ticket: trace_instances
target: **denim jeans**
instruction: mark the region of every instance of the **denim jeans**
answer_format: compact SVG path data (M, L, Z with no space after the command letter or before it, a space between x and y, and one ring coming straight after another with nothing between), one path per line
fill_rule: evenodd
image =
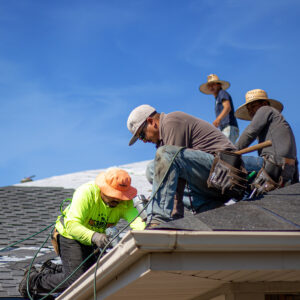
M238 127L229 125L222 129L224 130L221 131L234 145L236 141L237 140L239 135L239 131Z
M49 292L53 289L72 273L84 259L86 259L94 250L93 246L87 246L82 244L75 240L69 239L59 235L59 242L60 254L63 266L62 268L62 272L56 273L50 273L46 271L38 274L36 278L33 280L34 284L34 287L30 287L30 289L34 288L37 293L45 293ZM76 273L61 286L55 292L62 292L67 288L87 270L96 262L96 258L93 254L90 259L80 268L78 269Z
M152 219L164 222L172 220L171 213L172 213L178 178L184 178L189 186L192 205L199 213L220 206L229 199L220 193L207 187L207 181L214 157L214 156L200 150L182 149L178 154L171 165L166 177L160 186L158 187L173 158L179 147L168 145L159 148L156 153L154 164L149 163L146 174L150 178L152 165L154 168L152 195L158 190L147 210L147 223L151 222ZM261 168L263 160L259 157L252 157L248 156L243 158L247 171L257 171ZM185 206L188 206L187 200L185 196L184 202Z

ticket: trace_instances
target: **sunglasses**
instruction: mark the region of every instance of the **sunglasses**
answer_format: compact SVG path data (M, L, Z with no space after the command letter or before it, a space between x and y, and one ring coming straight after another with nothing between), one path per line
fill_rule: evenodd
M112 207L114 207L118 205L121 201L120 199L113 198L106 195L101 192L101 196L102 200L104 200L105 203Z
M145 131L145 129L147 125L147 121L145 121L141 131L138 136L139 139L141 140L145 140L146 136Z

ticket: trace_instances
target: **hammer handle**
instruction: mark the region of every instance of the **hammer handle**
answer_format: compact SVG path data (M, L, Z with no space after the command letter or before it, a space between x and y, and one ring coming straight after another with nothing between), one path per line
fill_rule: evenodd
M267 140L267 141L251 146L235 152L233 153L239 154L243 154L255 151L256 150L262 149L263 148L271 146L272 144L271 140Z

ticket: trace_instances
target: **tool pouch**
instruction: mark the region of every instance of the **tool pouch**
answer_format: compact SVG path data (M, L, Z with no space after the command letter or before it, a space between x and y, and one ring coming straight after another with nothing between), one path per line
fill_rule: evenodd
M255 196L257 196L268 192L276 189L280 187L279 183L275 182L272 178L268 173L264 167L262 168L261 168L257 175L257 176L254 181L251 185L251 190L255 190Z
M242 199L245 192L247 188L247 173L243 166L241 155L226 151L221 151L217 153L213 162L207 182L208 187L220 191L224 195L238 200Z
M51 238L51 242L54 248L55 253L59 256L60 255L59 251L60 253L59 249L58 238L59 232L55 229L57 228L55 228L52 234Z
M294 165L284 164L283 169L282 167L281 178L280 177L282 186L286 186L292 183L293 183L294 175L295 177L296 167Z

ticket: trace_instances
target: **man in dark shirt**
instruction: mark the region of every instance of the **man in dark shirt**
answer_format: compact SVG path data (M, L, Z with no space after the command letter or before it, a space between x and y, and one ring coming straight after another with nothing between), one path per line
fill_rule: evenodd
M289 183L294 183L299 181L299 177L297 165L297 157L296 144L293 132L290 126L281 113L283 106L279 101L273 99L269 99L266 92L260 89L254 89L256 90L251 90L246 93L246 103L239 107L236 112L236 117L243 120L251 120L251 122L242 134L235 146L239 149L242 149L249 146L256 138L260 143L270 139L272 142L272 146L265 148L259 151L259 155L264 158L264 167L268 164L270 172L279 168L278 174L281 178L280 185L283 186ZM276 182L279 178L274 178L275 174L269 174Z
M199 88L200 91L205 94L213 94L215 97L215 110L216 118L213 125L221 130L224 135L230 139L233 144L238 139L239 131L237 121L234 115L234 108L232 99L230 95L226 90L230 85L228 81L219 80L218 76L214 74L210 74L207 78L207 82L201 85Z
M153 199L152 206L148 206L148 222L155 223L154 220L158 223L162 221L169 221L183 216L182 206L178 208L177 203L182 203L183 190L186 182L191 193L191 202L194 209L198 212L202 212L220 206L229 199L220 193L208 188L207 181L214 157L214 154L218 151L225 150L232 151L236 150L234 146L217 128L205 121L182 112L174 112L166 114L156 112L155 108L148 105L141 105L133 110L128 117L127 126L133 136L129 143L130 146L138 139L142 140L146 143L154 143L157 147L156 157L154 162L153 193L157 192ZM158 189L158 187L170 164L172 164L166 178ZM185 147L178 154L173 161L174 156L181 147ZM257 164L256 169L260 169L260 164Z

